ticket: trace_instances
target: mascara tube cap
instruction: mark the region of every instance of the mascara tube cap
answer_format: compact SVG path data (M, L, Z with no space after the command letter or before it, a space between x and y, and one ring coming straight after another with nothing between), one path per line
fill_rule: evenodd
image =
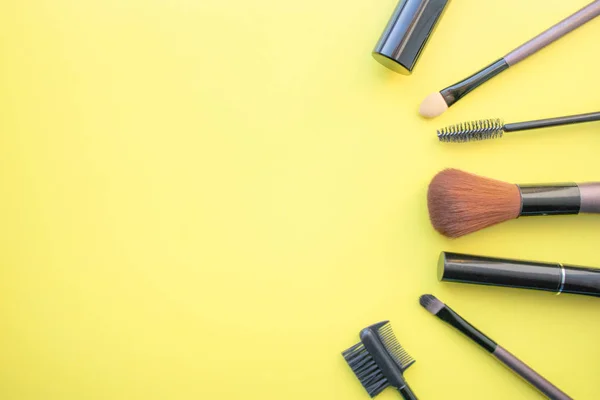
M414 68L428 41L435 29L449 0L400 0L380 37L380 38L372 52L373 57L380 63L389 69L404 75L410 75Z

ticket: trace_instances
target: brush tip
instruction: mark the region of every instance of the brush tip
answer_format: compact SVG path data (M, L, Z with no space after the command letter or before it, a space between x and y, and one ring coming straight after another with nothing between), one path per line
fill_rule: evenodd
M428 311L434 315L436 315L440 310L444 308L444 303L439 300L434 296L430 294L423 294L419 299L420 305Z
M456 169L447 169L437 173L429 185L427 197L430 220L434 228L443 235L452 238L456 238L511 219L517 218L520 214L521 204L520 192L516 185L476 175Z
M438 116L444 113L448 108L448 106L442 95L438 92L434 92L436 93L432 93L425 98L421 104L419 109L419 113L422 117L429 118L433 118Z

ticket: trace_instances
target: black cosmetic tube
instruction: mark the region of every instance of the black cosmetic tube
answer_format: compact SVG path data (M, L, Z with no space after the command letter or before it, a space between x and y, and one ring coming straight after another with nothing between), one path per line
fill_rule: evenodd
M447 252L441 252L438 263L438 279L441 281L507 287L538 290L560 293L568 293L600 297L600 269L590 268L563 264L488 257Z

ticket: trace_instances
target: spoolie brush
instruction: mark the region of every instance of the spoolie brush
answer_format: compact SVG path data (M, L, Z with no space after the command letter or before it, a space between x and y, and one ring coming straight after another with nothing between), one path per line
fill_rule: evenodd
M365 389L372 398L376 396L389 386L395 387L406 400L418 400L404 378L403 374L415 361L402 347L396 338L388 321L383 321L363 329L360 333L360 342L341 353Z
M438 139L442 142L463 142L476 141L497 138L501 138L504 132L512 132L559 126L596 121L600 121L600 112L590 113L554 118L515 123L504 124L501 119L487 119L456 124L441 129L437 131Z
M428 206L431 223L437 231L446 236L456 238L502 222L524 216L559 215L587 213L600 213L600 182L578 184L570 183L523 185L512 184L476 175L456 169L447 169L438 173L431 181L428 191Z

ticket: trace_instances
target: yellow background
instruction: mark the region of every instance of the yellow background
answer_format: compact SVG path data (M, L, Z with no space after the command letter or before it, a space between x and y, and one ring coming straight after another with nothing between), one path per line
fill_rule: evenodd
M397 1L306 0L298 2L267 0L2 0L0 10L0 398L10 400L99 399L368 399L339 353L357 341L361 327L389 318L400 342L417 361L405 375L421 399L536 399L540 396L476 346L418 306L418 295L433 293L576 399L600 399L598 331L600 303L594 298L436 282L435 263L441 250L599 266L600 220L591 215L517 220L451 242L437 234L428 223L425 194L430 177L444 167L456 167L514 183L600 179L598 123L511 135L504 139L464 145L442 145L436 141L435 129L464 120L493 117L514 121L597 111L600 103L599 57L600 18L479 88L437 120L423 120L416 115L421 98L477 70L584 5L587 0L453 0L411 77L388 72L369 55ZM380 399L399 399L397 392L386 391Z

